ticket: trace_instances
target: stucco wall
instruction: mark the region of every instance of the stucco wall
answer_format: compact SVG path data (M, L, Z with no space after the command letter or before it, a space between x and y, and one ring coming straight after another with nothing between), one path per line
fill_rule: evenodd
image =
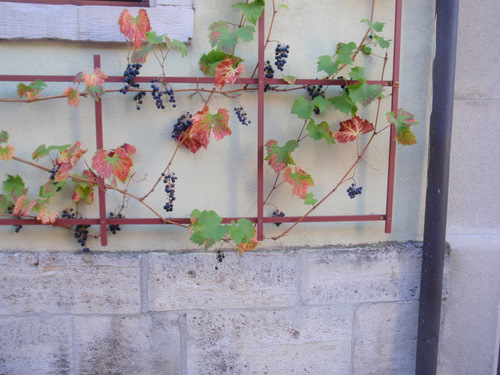
M452 247L451 257L449 298L443 317L443 332L440 344L440 374L496 374L499 348L500 260L500 205L498 198L500 154L498 146L500 138L497 128L500 114L500 80L497 72L498 48L492 48L500 36L500 31L496 23L500 13L500 4L495 1L477 1L461 0L460 4L457 63L452 144L450 187L447 238Z

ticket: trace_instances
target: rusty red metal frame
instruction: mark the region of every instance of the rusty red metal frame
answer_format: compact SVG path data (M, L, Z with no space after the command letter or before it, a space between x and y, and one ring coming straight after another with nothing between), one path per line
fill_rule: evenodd
M391 126L389 151L387 188L385 213L365 215L343 215L296 217L264 217L264 129L265 97L264 88L266 84L285 85L291 85L281 79L266 79L263 74L259 74L257 78L238 78L237 84L248 84L257 85L258 97L257 169L257 217L245 217L256 224L258 240L262 240L264 236L264 223L293 223L301 219L302 222L338 222L361 221L385 221L385 232L390 233L392 229L392 213L393 207L396 146L396 130ZM98 194L99 218L83 219L58 219L53 225L72 225L79 224L100 226L101 240L101 245L106 246L108 242L107 233L108 224L146 225L165 224L161 218L107 218L105 190L101 187ZM395 0L395 14L393 72L392 80L376 81L367 81L371 84L378 84L392 88L391 110L396 111L398 107L401 38L402 0ZM38 79L48 82L72 82L75 76L31 75L0 75L0 81L30 81ZM95 115L96 145L98 149L103 148L103 140L102 101L97 101L95 105ZM170 83L201 84L214 84L216 80L212 77L165 77L166 81ZM258 23L258 61L265 61L264 51L265 41L265 22L263 14ZM345 80L338 80L298 79L294 85L345 85ZM0 220L0 225L43 225L39 221L31 219L22 219L15 218ZM190 218L168 218L172 222L183 224L190 224ZM123 76L109 76L106 82L123 82ZM136 77L137 82L149 82L153 77ZM94 67L100 67L100 56L94 55ZM225 217L222 222L229 223L233 220L237 220L241 217ZM99 186L103 186L102 180Z

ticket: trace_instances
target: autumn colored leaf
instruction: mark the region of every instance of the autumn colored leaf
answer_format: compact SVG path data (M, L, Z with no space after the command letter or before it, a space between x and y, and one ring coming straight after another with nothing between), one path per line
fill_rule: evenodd
M63 95L67 96L67 98L68 104L74 106L75 108L78 107L79 103L79 95L78 88L74 88L70 86L64 90Z
M237 249L239 250L240 254L242 254L246 251L250 251L255 250L255 249L260 243L257 239L257 232L252 226L254 233L253 237L248 240L247 242L239 243L237 245Z
M134 49L137 50L146 36L146 33L151 30L150 21L147 13L145 9L140 9L137 16L133 17L127 9L122 11L118 23L120 26L120 32L133 43Z
M374 130L373 124L368 121L364 119L359 118L358 116L354 116L354 117L348 120L340 122L340 127L339 131L333 133L336 140L341 143L345 143L355 141L362 134L364 134Z
M58 216L58 212L56 211L52 211L46 210L48 209L44 207L38 212L37 216L37 220L41 221L43 225L44 224L49 224L53 223L57 220Z
M105 79L109 77L99 68L95 68L93 74L85 73L82 76L82 82L87 86L92 87L97 86L101 86L105 83Z
M183 132L179 135L178 141L187 148L193 153L195 153L200 149L202 145L200 141L196 138L193 137L191 133L189 127L189 129Z
M235 64L238 64L244 60L236 56L228 54L226 52L219 50L212 50L207 54L203 54L199 60L200 70L204 73L208 75L215 76L216 72L216 69L222 61L228 58L235 60Z
M37 160L48 155L52 151L56 150L60 152L64 151L71 147L71 144L64 145L60 146L50 146L48 148L45 144L41 144L32 154L32 158L33 160Z
M82 144L80 141L77 141L72 147L66 150L61 151L59 156L56 160L56 164L59 168L55 175L55 180L56 182L65 180L68 176L70 172L76 164L81 157L88 151L81 148Z
M103 149L97 151L92 160L92 166L96 171L98 175L104 178L108 178L113 177L113 183L117 177L121 182L125 182L133 165L133 162L129 154L124 148L120 147L116 149L108 151Z
M300 145L296 140L292 140L288 141L285 145L280 147L277 141L273 140L269 140L265 145L267 150L268 155L266 156L265 160L267 160L269 165L277 172L279 172L289 165L294 165L295 163L291 155L291 153Z
M32 100L37 99L45 87L47 87L47 83L46 85L42 80L38 79L27 85L26 85L22 83L18 84L17 89L18 96L22 98L22 97L26 97L28 100Z
M35 201L29 201L28 197L26 195L22 195L16 199L15 205L13 210L13 214L16 216L24 217L28 216L32 208L37 202Z
M209 111L209 107L207 105L204 109L193 116L192 121L193 125L189 129L190 136L198 140L205 149L207 148L210 140L210 134L213 128L214 137L217 141L228 135L232 135L232 132L228 125L229 123L229 115L226 109L220 108L217 113L212 115Z
M411 145L417 143L416 138L412 131L411 132L410 126L416 125L420 124L415 119L414 115L400 108L397 113L397 115L392 111L387 114L387 121L396 127L397 135L397 140L399 144L406 145Z
M14 151L15 149L14 147L10 145L6 145L5 147L0 146L0 160L4 160L7 161L11 160L14 155Z
M283 80L288 83L292 85L294 85L297 80L297 77L289 75L287 75L283 77Z
M309 186L314 186L313 180L311 176L300 168L295 166L295 170L293 173L291 167L286 167L283 177L284 181L288 182L293 186L292 195L296 195L303 199L307 199L307 190Z
M215 85L219 87L221 91L225 84L233 85L235 83L236 79L244 70L244 65L240 62L238 64L236 59L226 58L217 66L216 70L215 81ZM237 65L235 69L234 65Z
M50 198L58 192L58 191L66 186L66 181L54 182L50 180L45 184L41 186L40 187L39 192L39 196L43 198Z
M72 197L72 200L76 202L77 203L82 201L89 205L93 203L94 199L94 195L93 186L92 186L88 184L81 183L77 183L75 186Z

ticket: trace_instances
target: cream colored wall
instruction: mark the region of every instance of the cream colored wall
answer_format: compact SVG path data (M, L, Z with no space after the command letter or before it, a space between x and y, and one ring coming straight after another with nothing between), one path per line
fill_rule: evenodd
M394 240L421 240L425 190L427 133L429 112L429 81L433 36L433 1L426 1L404 3L400 106L415 114L420 124L415 130L418 145L398 147L393 228L392 234L384 234L384 222L303 224L280 241L264 241L265 247L361 243ZM210 106L212 110L225 106L230 110L233 135L218 142L212 139L209 149L193 154L183 149L177 157L173 168L178 177L174 217L188 217L192 209L213 209L223 216L256 216L256 95L251 93L231 100L218 96ZM339 1L323 0L312 2L288 1L289 9L280 11L271 39L277 39L292 46L285 73L305 78L322 77L316 70L317 57L333 53L338 42L361 41L365 28L359 21L370 16L370 0L354 4ZM151 97L140 111L136 111L130 95L109 94L103 98L105 147L112 148L127 142L137 146L135 176L128 190L138 195L144 194L165 166L175 147L170 135L173 124L182 111L197 112L203 104L199 97L177 93L177 109L155 110ZM40 144L65 144L81 140L91 153L95 151L93 102L86 100L76 110L61 100L28 104L0 104L1 128L9 131L12 145L17 145L18 156L28 158L32 150ZM3 74L57 74L72 75L82 70L92 71L92 54L101 54L102 70L109 75L122 75L126 61L127 52L123 45L40 40L36 41L4 40L0 44L0 63ZM346 194L347 184L342 186L316 214L322 215L337 214L367 214L384 212L388 134L383 134L368 154L366 163L359 166L355 178L364 188L362 196L351 201ZM295 161L315 178L315 196L320 198L326 194L356 156L351 145L333 145L305 142L294 155ZM208 26L219 19L240 20L237 9L204 1L195 1L194 33L187 58L169 55L166 76L203 76L198 67L199 56L209 51ZM168 226L127 226L116 236L110 236L110 245L102 250L178 249L194 248L185 229ZM65 230L27 226L17 236L9 226L0 228L3 249L40 249L63 250L79 247ZM296 94L271 94L266 95L266 140L273 138L282 143L297 136L301 122L289 112ZM26 179L34 193L46 175L12 162L1 164L2 173L29 175ZM307 209L299 199L291 197L291 189L286 188L273 202L289 216L303 214ZM377 2L375 19L387 23L384 36L393 39L390 33L394 11L392 2ZM236 52L244 58L248 76L256 63L256 42L239 45ZM231 109L238 103L244 105L253 123L248 127L240 126ZM127 217L151 217L149 212L131 200L127 202ZM366 57L370 78L379 79L380 60ZM15 83L0 83L0 97L15 98ZM151 196L150 204L160 211L164 203L163 190ZM159 69L151 57L141 75L158 75ZM107 209L116 210L121 204L121 197L110 192ZM47 94L59 94L68 84L49 83ZM273 225L266 226L266 235L272 236L287 227L284 223L279 229ZM266 194L274 179L274 172L265 169ZM97 217L97 206L83 211L84 216ZM102 249L95 239L87 244L93 250ZM332 124L346 119L341 115L327 120ZM361 109L360 115L368 117L375 113ZM266 54L271 59L274 53L272 46ZM160 25L152 23L153 28L163 32ZM110 88L120 88L118 84L106 84ZM265 214L270 215L273 208L266 208ZM390 110L386 104L382 113Z

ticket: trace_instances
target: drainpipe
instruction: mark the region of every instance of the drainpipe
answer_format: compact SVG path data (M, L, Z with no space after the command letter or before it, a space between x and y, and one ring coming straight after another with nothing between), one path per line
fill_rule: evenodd
M450 153L454 92L458 15L458 0L436 0L435 5L436 28L435 55L433 66L433 89L432 110L430 120L429 151L425 217L420 294L416 365L416 375L436 375L437 367L442 291L443 267L444 263L447 209Z

